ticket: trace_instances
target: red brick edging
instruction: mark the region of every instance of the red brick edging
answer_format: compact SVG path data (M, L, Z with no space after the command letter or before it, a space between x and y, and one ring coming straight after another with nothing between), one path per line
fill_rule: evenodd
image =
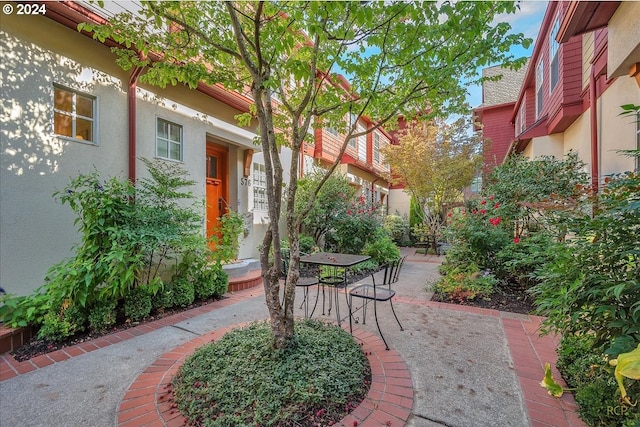
M387 351L383 342L379 337L363 330L356 330L353 337L361 343L371 367L372 383L369 391L363 402L341 421L338 425L345 426L403 426L409 418L413 404L413 384L408 367L398 352L394 350ZM173 404L169 384L186 358L202 345L220 338L234 327L227 327L209 333L196 338L176 348L160 357L133 381L119 405L117 416L118 425L122 427L163 426L169 427L186 425L186 420Z

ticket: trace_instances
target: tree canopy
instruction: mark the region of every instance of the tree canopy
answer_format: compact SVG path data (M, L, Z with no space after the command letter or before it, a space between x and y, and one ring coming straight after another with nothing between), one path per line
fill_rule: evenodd
M461 201L463 188L470 185L482 164L482 140L476 136L471 136L466 133L466 123L462 118L450 125L440 120L427 123L414 123L401 133L398 145L387 146L382 152L394 173L392 180L396 183L405 183L407 190L418 202L424 211L433 214L442 214L447 203Z
M427 118L465 111L466 86L481 81L476 72L478 67L499 63L520 67L526 58L515 59L509 49L515 44L527 45L531 42L520 34L510 34L510 25L505 22L494 23L498 15L516 12L517 5L512 2L407 2L403 1L213 2L142 2L140 10L116 15L105 25L80 25L100 40L111 38L122 45L116 51L122 68L146 67L140 81L160 86L185 84L194 89L200 81L247 93L255 102L250 117L245 116L243 123L248 126L250 118L257 119L259 140L264 154L270 224L263 240L261 259L266 295L276 347L283 346L293 335L293 312L295 287L299 274L298 232L302 220L314 202L312 197L306 210L294 211L297 187L298 162L291 162L289 173L291 179L283 195L283 168L278 149L283 144L289 146L295 160L311 126L331 126L343 135L342 151L319 185L332 173L351 138L373 130L358 131L357 122L344 120L348 114L369 118L377 126L392 125L399 114L410 119L420 112ZM277 224L285 205L285 219L291 250L289 278L282 303L279 290L280 240L282 232ZM339 70L350 80L348 85L333 73Z

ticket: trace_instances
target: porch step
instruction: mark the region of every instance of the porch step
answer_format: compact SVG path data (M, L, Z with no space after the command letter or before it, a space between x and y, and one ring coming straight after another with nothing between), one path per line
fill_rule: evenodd
M250 271L242 275L234 277L230 277L229 280L228 292L234 292L243 290L262 285L261 269Z

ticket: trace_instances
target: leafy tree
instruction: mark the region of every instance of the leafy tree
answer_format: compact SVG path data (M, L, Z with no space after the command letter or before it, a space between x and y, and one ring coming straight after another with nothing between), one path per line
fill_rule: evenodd
M292 337L295 288L299 275L299 230L304 218L313 205L313 197L305 209L295 211L299 171L297 162L291 162L289 184L283 194L283 167L278 148L282 144L289 146L296 160L311 124L331 126L343 135L343 144L336 160L319 183L316 193L335 169L351 138L375 130L375 125L363 132L357 131L357 120L346 122L347 115L367 116L379 126L389 124L400 114L410 119L418 112L430 111L424 118L466 111L464 80L471 84L481 81L474 71L480 66L507 62L519 68L525 59L514 60L509 48L514 44L528 45L530 41L521 35L508 34L510 27L506 22L491 25L497 15L516 12L517 6L512 2L312 2L144 2L138 12L117 14L107 25L80 25L80 29L94 31L94 37L100 40L111 38L121 44L117 61L123 68L147 67L140 81L161 86L183 83L194 89L200 82L222 85L231 90L247 90L254 102L252 114L243 116L245 125L257 118L259 138L265 161L269 223L263 242L260 256L267 304L270 314L275 347L282 348ZM287 285L281 301L279 279L281 231L279 225L283 205L291 252ZM333 70L341 70L348 75L351 84L348 88L333 74Z
M311 174L299 180L299 191L296 197L297 211L306 210L309 203L313 199L312 206L302 221L306 232L312 235L316 244L320 246L320 244L327 232L336 227L341 217L345 216L355 193L355 188L349 184L348 178L339 174L332 174L316 194L316 189L325 176L323 171L317 170Z
M396 183L404 182L408 191L425 212L444 214L445 204L461 200L463 188L470 185L482 164L482 156L481 152L482 142L478 137L466 135L466 123L463 118L449 125L441 121L413 124L403 132L398 145L389 145L382 150L386 160L397 175L392 179Z

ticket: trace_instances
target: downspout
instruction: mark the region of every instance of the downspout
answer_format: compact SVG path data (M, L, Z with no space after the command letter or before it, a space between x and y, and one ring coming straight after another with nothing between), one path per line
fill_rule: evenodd
M597 112L597 93L596 86L595 65L592 63L590 77L590 118L591 140L591 183L594 194L597 194L599 189L599 168L598 145L598 135Z
M139 66L134 68L128 83L128 131L129 147L128 172L128 176L131 183L135 183L136 179L136 154L137 150L136 145L136 97L137 81L144 67Z

